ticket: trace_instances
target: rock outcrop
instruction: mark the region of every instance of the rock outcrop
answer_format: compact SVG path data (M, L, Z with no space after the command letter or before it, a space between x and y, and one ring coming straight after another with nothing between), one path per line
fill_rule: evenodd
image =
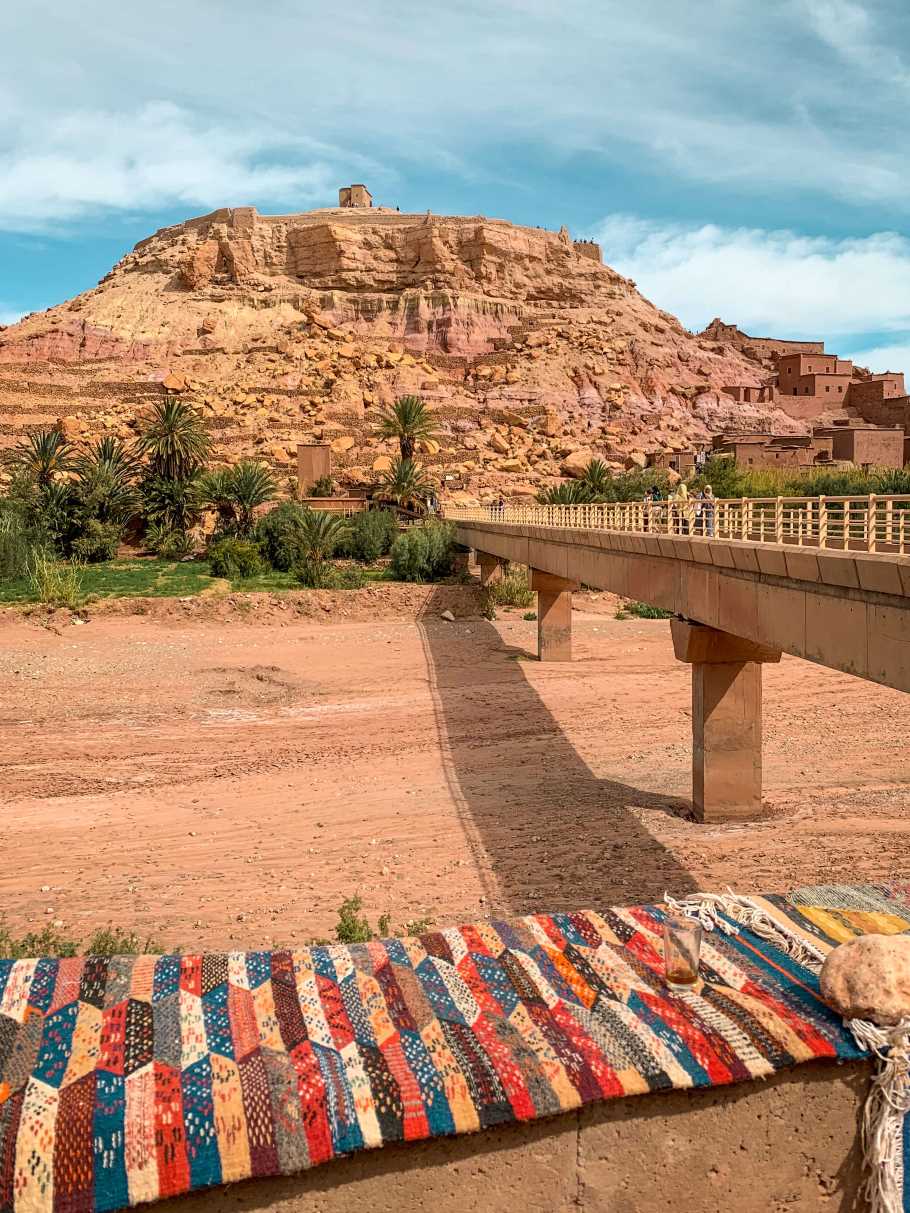
M0 331L0 444L9 445L25 430L62 421L79 437L132 434L147 403L174 385L208 417L222 459L254 455L290 473L297 442L330 442L341 484L369 484L393 448L373 435L375 409L401 393L418 393L436 408L441 436L421 454L431 471L479 497L533 493L538 486L575 473L592 453L618 469L641 452L680 450L730 426L797 428L774 408L736 403L719 390L727 383L759 383L756 364L734 348L697 338L639 294L633 283L600 262L596 245L575 245L568 235L485 218L406 215L380 208L262 217L252 207L221 210L160 231L137 245L92 291Z

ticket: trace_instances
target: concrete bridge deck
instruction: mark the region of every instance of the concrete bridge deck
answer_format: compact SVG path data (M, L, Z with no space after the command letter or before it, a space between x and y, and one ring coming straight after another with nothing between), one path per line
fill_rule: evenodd
M904 691L910 691L910 558L896 551L876 552L879 529L869 526L860 551L822 546L829 538L807 529L795 542L792 533L779 542L742 539L691 534L653 533L654 521L636 507L628 516L628 531L584 525L591 507L558 507L556 517L566 525L539 523L533 509L447 510L460 544L477 552L484 583L497 576L507 561L528 565L537 595L540 660L571 660L571 595L582 583L663 608L677 616L672 625L676 655L693 666L693 802L703 820L725 820L758 812L761 802L761 665L785 652ZM885 517L880 498L867 511L868 518ZM664 512L664 526L683 527ZM850 543L852 536L841 534L836 542ZM903 517L895 534L905 535Z

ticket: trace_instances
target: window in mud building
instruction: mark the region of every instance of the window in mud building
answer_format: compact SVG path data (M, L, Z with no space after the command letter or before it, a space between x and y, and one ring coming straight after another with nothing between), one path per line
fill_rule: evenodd
M825 391L826 393L830 392L830 388L827 384L825 387Z
M843 392L843 390L844 390L842 385L838 385L838 392Z

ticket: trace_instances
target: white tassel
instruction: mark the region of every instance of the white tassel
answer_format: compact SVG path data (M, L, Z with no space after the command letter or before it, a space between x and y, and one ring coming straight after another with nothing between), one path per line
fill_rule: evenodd
M737 934L737 929L720 917L722 912L760 937L772 943L803 966L815 972L819 971L824 961L824 954L805 939L773 919L766 910L747 897L739 895L728 889L726 894L699 893L677 900L666 894L664 900L668 907L698 921L707 931L719 926L726 934Z
M910 1018L892 1027L881 1027L865 1020L845 1021L859 1047L872 1053L876 1060L875 1072L863 1112L862 1135L864 1166L867 1172L864 1193L871 1213L903 1213L904 1164L903 1155L904 1118L910 1111ZM805 967L816 973L821 969L826 954L808 940L789 930L753 901L728 889L726 894L692 894L680 900L665 894L664 902L671 910L696 920L708 931L718 927L729 934L736 934L738 929L720 918L722 912L760 937L772 943Z
M871 1213L904 1213L903 1191L904 1185L903 1135L904 1119L910 1109L910 1019L905 1019L891 1027L882 1027L863 1020L845 1021L860 1047L870 1050L878 1060L863 1113L862 1131L864 1162L868 1173L864 1190Z

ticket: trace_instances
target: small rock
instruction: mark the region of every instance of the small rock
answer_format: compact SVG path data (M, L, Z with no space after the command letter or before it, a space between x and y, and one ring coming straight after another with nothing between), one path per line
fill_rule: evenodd
M826 959L820 975L820 986L823 999L846 1019L861 1018L882 1025L894 1024L904 1017L910 1016L910 935L892 936L869 934L857 938L835 948Z
M444 620L451 622L455 622L455 617L451 610L446 610L442 612L440 617Z

